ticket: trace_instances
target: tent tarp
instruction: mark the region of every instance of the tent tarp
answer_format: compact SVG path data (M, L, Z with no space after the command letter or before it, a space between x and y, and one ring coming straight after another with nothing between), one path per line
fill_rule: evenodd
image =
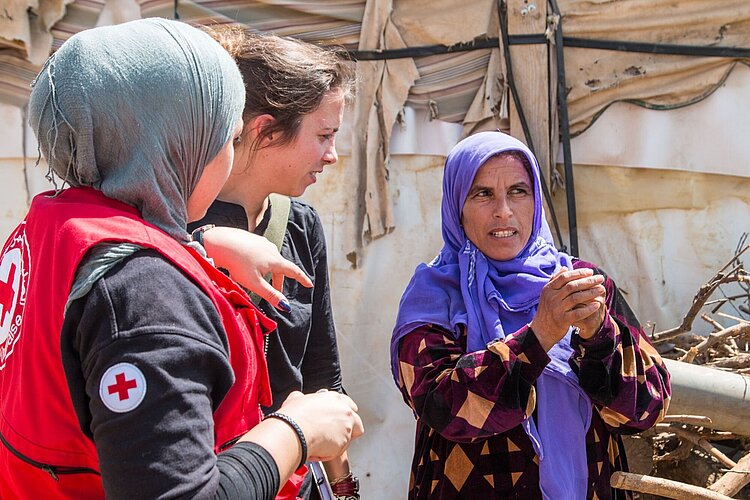
M357 183L351 155L343 155L337 164L329 167L305 195L321 216L328 242L333 301L344 379L348 393L358 402L368 433L353 445L349 455L362 483L364 499L404 498L413 444L414 420L395 387L389 373L389 339L401 293L418 263L431 260L441 246L439 207L444 156L433 142L438 139L446 149L461 134L461 125L428 120L425 113L406 110L404 127L396 127L391 143L391 198L395 230L387 237L374 240L359 268L352 269L347 242L355 227L352 215L356 199L350 195ZM729 259L740 236L750 228L750 173L735 176L674 168L680 155L703 149L703 143L695 141L662 162L662 168L641 168L596 162L612 149L639 151L648 140L665 143L671 128L667 120L651 124L648 136L632 132L659 112L617 103L592 128L573 141L574 156L585 145L590 162L574 167L579 189L579 224L582 257L597 263L616 279L640 319L663 328L677 324L699 286ZM26 210L26 190L37 192L43 189L44 164L33 169L34 144L28 144L25 170L21 150L21 110L0 107L0 117L15 124L5 135L0 154L0 195L5 200L0 237L7 235ZM749 113L721 102L728 98L733 102L747 81L738 75L729 79L726 86L698 106L667 112L679 114L686 123L700 123L701 117L712 110L724 110L723 126L712 132L719 136L734 128L750 130ZM627 120L604 142L583 144L587 134L597 135L599 126L611 131L610 119L621 119L618 108L628 108ZM742 163L742 143L734 144L727 161ZM344 132L351 129L351 123L345 123Z
M665 328L677 324L699 285L728 260L742 234L750 230L750 173L743 148L748 129L750 75L745 60L648 55L566 47L566 83L572 130L580 134L572 140L581 257L598 263L616 279L640 318ZM333 300L347 391L358 401L369 432L351 448L352 462L362 482L364 498L403 498L408 480L414 422L389 376L388 342L401 292L418 262L431 260L441 246L439 210L443 156L461 135L476 128L509 127L509 101L503 47L396 61L361 64L360 94L340 133L342 156L305 195L321 213L329 246ZM198 23L243 22L254 28L350 48L384 49L466 41L479 36L499 36L496 0L472 0L459 5L453 0L387 0L316 2L299 0L227 1L179 1L181 19ZM750 5L745 0L653 2L644 0L559 0L565 36L726 47L750 47ZM66 6L65 15L49 29L48 50L83 28L136 16L173 16L173 0L138 1L140 12L133 11L133 2L95 0L27 2L12 23L0 24L0 100L17 105L26 101L29 84L40 62L30 55L39 52L31 28L41 15L44 5ZM0 119L13 133L3 134L0 156L4 206L0 235L6 235L25 211L28 193L41 191L44 166L32 171L35 149L31 143L21 154L21 110L0 105ZM509 15L520 16L521 0L507 0ZM554 193L554 205L564 213L564 192ZM698 101L695 105L664 113L656 110L674 108ZM360 253L365 230L370 245Z
M506 71L499 49L398 60L358 63L361 75L355 132L366 139L354 154L358 177L357 229L349 235L349 250L361 255L363 244L388 233L394 228L389 192L389 135L404 105L430 110L432 117L464 123L466 133L478 128L509 128ZM281 4L270 0L213 2L195 0L178 2L179 18L195 23L240 22L259 30L297 36L306 40L370 50L385 50L436 44L450 45L483 37L499 37L499 21L496 0L477 0L457 4L454 0L384 0L325 2L293 0ZM738 59L638 54L568 47L564 53L571 132L583 132L610 104L622 100L660 109L682 106L705 98L722 82L737 63ZM551 16L547 36L559 25L567 36L592 39L611 39L719 47L750 47L750 4L744 0L684 0L676 2L652 2L648 0L560 0L561 20ZM53 35L53 49L75 32L100 23L137 17L132 1L11 0L12 19L0 19L0 40L13 47L0 53L0 99L18 104L26 98L30 79L41 62L38 55L49 49L48 36ZM527 3L508 0L507 15L519 27L547 9L522 9ZM152 0L140 3L140 16L174 16L174 1ZM549 121L543 108L544 116L526 116L533 123L557 123L554 111ZM543 159L555 157L546 150L536 152ZM542 166L551 175L554 164ZM550 145L554 154L556 133Z

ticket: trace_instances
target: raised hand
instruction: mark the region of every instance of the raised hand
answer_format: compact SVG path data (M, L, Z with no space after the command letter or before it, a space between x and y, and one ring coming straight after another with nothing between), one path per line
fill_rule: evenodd
M607 311L606 302L606 294L604 291L602 294L595 297L590 305L598 305L598 308L592 314L572 323L572 326L579 327L579 335L584 339L588 339L594 336L599 329L603 322ZM603 288L603 285L599 285Z
M288 303L282 292L284 276L294 279L307 288L312 286L310 279L299 267L282 257L275 245L265 238L241 229L217 226L206 231L203 236L204 245L207 253L214 261L217 266L227 269L233 279L249 290L255 293L279 309L288 310ZM273 287L263 277L269 272L272 276Z
M603 285L604 277L600 275L594 275L591 269L569 270L563 266L550 280L543 288L536 314L531 323L531 327L543 348L547 350L564 337L570 327L575 325L581 328L581 337L588 338L594 334L603 320L605 308L605 289Z

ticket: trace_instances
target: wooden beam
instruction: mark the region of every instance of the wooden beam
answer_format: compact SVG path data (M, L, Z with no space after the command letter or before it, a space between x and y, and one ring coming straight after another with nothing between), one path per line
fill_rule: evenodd
M528 45L513 45L508 48L513 66L514 78L519 97L529 128L536 155L545 176L549 180L550 165L549 114L550 110L549 67L547 46L542 44L532 44ZM547 20L547 0L507 0L508 35L538 34L545 32ZM510 99L510 134L526 143L518 111Z
M746 485L750 482L750 452L738 461L735 467L728 471L717 481L709 487L710 490L732 497L736 495Z
M731 497L700 487L666 479L643 475L617 471L612 474L610 481L611 486L614 488L661 496L672 499L687 500L731 500Z

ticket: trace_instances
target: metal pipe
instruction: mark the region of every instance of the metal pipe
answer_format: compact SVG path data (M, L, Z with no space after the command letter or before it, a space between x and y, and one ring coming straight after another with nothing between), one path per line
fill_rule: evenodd
M750 378L734 373L672 360L664 359L671 376L672 399L667 413L673 415L679 414L700 415L709 417L712 422L704 426L750 436Z

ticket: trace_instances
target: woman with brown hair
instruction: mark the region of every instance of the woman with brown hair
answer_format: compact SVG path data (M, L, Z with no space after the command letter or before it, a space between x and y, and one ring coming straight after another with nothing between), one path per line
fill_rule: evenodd
M315 210L304 202L289 197L302 195L324 169L337 161L335 138L341 124L345 104L353 92L354 74L349 62L333 51L288 38L257 34L238 27L213 28L208 32L225 47L235 59L246 82L246 100L243 114L244 132L235 145L235 159L233 171L217 199L203 219L190 227L210 242L213 236L213 226L228 226L263 235L277 244L283 256L302 268L315 284L312 288L305 288L290 280L272 283L289 299L279 306L288 310L281 313L265 300L258 300L258 307L277 323L277 333L268 337L267 356L274 403L263 411L274 411L291 391L313 392L324 389L343 392L335 330L330 300L326 244L322 224ZM324 464L332 484L334 494L342 498L358 498L358 482L350 472L348 460L346 454ZM309 497L309 478L300 490L300 496Z
M217 270L186 232L186 222L201 218L227 178L233 162L233 141L241 134L244 84L236 64L223 48L203 32L184 23L159 19L146 19L109 27L94 28L74 35L51 56L32 84L28 116L50 171L70 187L36 195L27 214L0 251L0 411L0 498L272 498L307 455L319 460L336 456L363 431L353 400L334 392L290 395L275 415L262 416L258 405L271 402L262 339L274 325L257 310L240 287ZM226 230L217 234L231 248L212 256L226 266L225 254L241 258L254 254ZM267 266L283 259L266 251L260 271L303 273L290 263ZM258 272L255 259L245 262L248 272L237 273L250 288ZM233 230L247 244L246 232ZM272 300L271 289L260 292Z

